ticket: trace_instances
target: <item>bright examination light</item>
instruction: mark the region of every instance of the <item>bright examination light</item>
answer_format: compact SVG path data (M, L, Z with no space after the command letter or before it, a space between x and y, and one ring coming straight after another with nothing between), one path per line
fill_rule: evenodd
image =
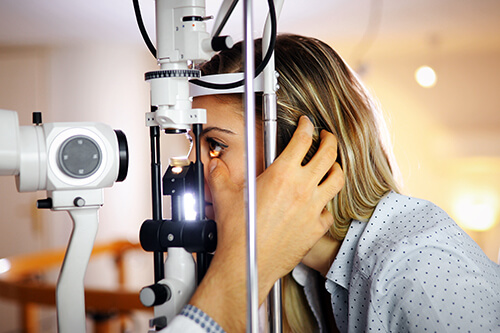
M9 260L5 258L1 258L3 259L0 259L0 274L2 274L10 270L11 268L11 264Z
M191 193L188 193L184 194L184 209L185 219L191 221L197 220L196 219L196 212L195 207L196 201L194 195Z
M476 231L485 231L491 229L497 222L499 215L498 198L493 194L485 192L478 192L474 193L463 193L455 202L454 209L458 222L465 228Z
M418 84L422 86L423 87L428 88L432 87L436 84L437 78L437 76L435 72L431 67L427 66L421 66L416 70L415 74L415 78Z
M180 174L183 170L184 169L180 166L176 166L172 168L172 172L175 174Z

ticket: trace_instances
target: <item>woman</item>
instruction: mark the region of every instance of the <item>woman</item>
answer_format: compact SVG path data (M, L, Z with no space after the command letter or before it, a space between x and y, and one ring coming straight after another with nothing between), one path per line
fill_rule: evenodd
M275 52L280 88L278 92L278 149L282 153L269 169L262 171L262 150L258 170L258 244L259 298L262 302L275 281L284 275L284 328L290 332L339 331L454 331L458 330L491 331L500 329L500 268L488 259L476 244L439 208L428 202L399 195L388 152L381 137L375 105L350 69L329 46L316 39L293 35L278 36ZM189 318L201 320L200 329L242 331L245 327L245 232L243 215L244 151L242 95L232 94L196 97L192 106L207 108L208 120L201 138L202 159L206 167L208 214L218 222L219 241L217 251L210 268L188 306L171 325L188 325ZM200 68L204 75L242 71L240 43L231 50L221 52Z

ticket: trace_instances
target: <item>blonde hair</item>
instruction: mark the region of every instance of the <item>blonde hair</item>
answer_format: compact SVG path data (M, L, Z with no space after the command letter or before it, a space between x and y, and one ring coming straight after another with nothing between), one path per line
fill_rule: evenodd
M398 191L398 186L394 177L388 151L384 145L380 128L378 109L369 95L354 73L334 50L326 44L314 38L285 34L277 37L275 51L276 69L279 73L279 88L277 92L278 114L278 150L283 151L294 132L301 115L307 115L315 125L315 132L311 148L303 163L306 163L313 156L319 145L319 132L324 129L332 133L337 137L339 150L338 161L341 165L345 176L345 186L326 207L334 217L334 223L330 230L330 236L341 241L345 236L352 220L368 221L381 198L389 191ZM284 280L284 305L286 321L292 332L316 331L314 318L308 309L304 294L297 291L298 285L289 277ZM200 67L204 75L243 71L241 56L241 42L229 50L221 52ZM256 41L255 50L261 50L261 39ZM257 52L256 61L261 58L261 53Z

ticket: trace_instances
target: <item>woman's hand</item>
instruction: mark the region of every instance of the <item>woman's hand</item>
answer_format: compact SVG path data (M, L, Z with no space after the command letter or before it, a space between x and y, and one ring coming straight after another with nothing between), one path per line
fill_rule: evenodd
M312 143L313 126L307 117L301 117L297 128L289 144L272 165L257 178L257 252L259 283L259 301L262 302L276 280L283 276L293 269L321 237L326 233L333 222L333 217L325 208L326 204L339 192L344 183L343 173L337 161L337 141L331 133L322 130L319 149L310 161L303 167L301 164ZM246 233L244 188L230 181L229 171L221 160L213 159L209 166L210 173L207 178L212 196L216 220L218 225L218 244L215 256L203 282L199 287L191 303L200 307L222 325L226 330L244 327L244 321L246 302ZM204 294L212 300L207 303L202 300ZM214 297L219 298L222 304L214 304ZM205 288L216 288L214 294ZM223 319L228 315L229 322ZM242 313L242 318L236 312Z

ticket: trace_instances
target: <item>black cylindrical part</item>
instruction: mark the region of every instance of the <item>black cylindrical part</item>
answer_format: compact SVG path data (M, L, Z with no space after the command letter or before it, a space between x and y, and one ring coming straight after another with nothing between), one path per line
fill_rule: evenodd
M162 204L161 181L160 137L159 135L160 131L158 126L152 126L150 129L150 139L151 161L151 173L152 195L152 210L153 220L161 224L162 218ZM157 282L164 278L164 256L162 250L160 249L154 251L153 255L154 275L154 281ZM157 234L154 240L147 240L147 242L159 243ZM144 247L142 239L140 244Z
M204 252L211 252L215 251L217 243L217 230L215 222L211 220L195 221L162 221L146 220L141 227L139 236L141 245L144 250L149 252L156 251L167 251L169 247L183 247L189 252L193 253Z
M117 137L119 154L119 170L117 178L117 182L123 181L127 177L129 164L129 156L128 145L126 137L124 133L120 130L114 130Z
M167 285L158 283L143 288L140 292L140 299L142 304L147 307L150 307L163 304L171 298L172 293L170 289Z
M199 195L196 199L197 208L196 206L197 215L197 219L201 220L205 218L205 204L204 181L204 169L203 164L200 157L201 155L200 135L202 130L202 124L193 124L193 133L195 137L195 147L196 159L194 165L195 179L195 183L196 193Z
M216 37L212 38L211 42L211 46L214 51L218 51L227 50L232 48L233 44L231 37L227 36L218 36L220 37Z
M42 122L42 113L38 111L32 113L32 120L33 124L38 125L40 125Z

